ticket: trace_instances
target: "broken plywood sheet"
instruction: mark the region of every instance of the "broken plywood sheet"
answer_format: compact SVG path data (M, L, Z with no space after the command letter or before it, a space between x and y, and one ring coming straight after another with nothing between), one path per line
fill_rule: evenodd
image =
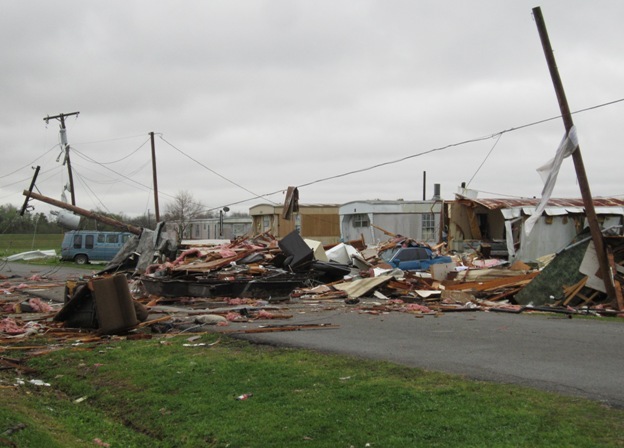
M483 282L497 279L505 277L513 277L521 275L518 271L508 269L493 268L489 269L471 269L460 272L456 278L457 281L468 282Z
M442 291L440 290L416 290L412 291L419 297L425 299L435 297L433 296L438 297L440 296Z
M456 284L445 285L446 290L456 290L463 291L461 290L480 291L489 291L507 287L523 286L527 284L540 273L538 271L525 274L518 275L518 271L512 271L516 275L512 276L508 276L480 281L460 283Z
M349 282L345 282L334 285L334 288L346 292L350 298L358 298L363 296L394 278L391 276L381 276L379 277L365 278L356 280Z
M247 254L240 254L225 258L220 258L209 261L195 261L190 263L182 264L173 268L173 271L194 272L203 272L215 270L230 265L230 263L235 262Z

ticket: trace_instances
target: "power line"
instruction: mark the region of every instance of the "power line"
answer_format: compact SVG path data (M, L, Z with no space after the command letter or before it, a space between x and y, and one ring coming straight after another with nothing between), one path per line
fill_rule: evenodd
M467 183L468 186L476 176L487 160L497 145L501 138L503 134L499 134L495 142L489 152L488 152L486 156L473 175Z
M538 125L555 120L561 119L561 115L547 118L510 128L481 137L477 137L435 148L430 149L393 160L380 163L367 167L319 179L298 185L297 188L301 188L339 178L368 171L385 166L400 163L406 160L449 149L494 138L500 138L504 134L513 132ZM624 102L624 97L616 100L611 101L572 112L572 115ZM260 197L265 197L274 195L283 191L283 188L274 192L235 202L226 205L224 206L236 205L253 200Z
M101 165L101 164L90 157L78 151L74 151L79 155L87 160L92 162L113 173L139 186L148 190L152 190L152 188L137 181L110 168L105 165ZM162 192L160 193L164 195L173 198L172 196Z
M84 180L80 174L74 168L74 172L77 176L79 180L86 189L93 194L93 195L102 206L107 211L110 213L110 210L108 208L91 188Z
M160 135L160 138L171 147L185 156L207 170L220 177L226 181L255 196L255 198L263 198L264 195L259 195L237 183L229 179L212 169L208 167L196 159L187 154L169 142Z
M56 144L53 146L44 153L38 157L36 158L31 162L5 175L0 176L0 179L10 176L16 173L21 170L29 167L35 163L36 161L40 159L59 146L59 144Z
M117 163L122 161L130 157L140 150L145 144L149 142L149 139L144 142L138 147L127 155L117 160L108 162L96 162L93 158L92 160L96 163L100 165L108 165ZM75 150L75 146L71 146L73 147L71 148Z
M107 139L96 141L83 142L79 142L78 144L83 145L96 144L105 143L123 140L132 139L140 137L144 137L144 133L139 135L130 136L126 137L122 137Z

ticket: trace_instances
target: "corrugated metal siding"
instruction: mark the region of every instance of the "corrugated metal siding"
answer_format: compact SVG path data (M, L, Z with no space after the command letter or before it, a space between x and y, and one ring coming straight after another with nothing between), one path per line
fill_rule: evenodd
M540 198L504 199L468 199L460 197L458 201L467 203L472 202L483 206L492 210L505 208L528 207L535 207L540 203ZM546 205L549 207L564 207L562 208L584 207L584 203L582 199L551 198ZM624 199L614 198L593 198L594 207L624 207Z

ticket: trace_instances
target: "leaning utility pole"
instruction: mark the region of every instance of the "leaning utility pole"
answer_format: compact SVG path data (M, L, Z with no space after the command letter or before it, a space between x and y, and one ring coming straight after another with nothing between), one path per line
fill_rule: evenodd
M74 115L78 116L79 112L73 112L66 114L62 113L55 116L48 116L42 119L48 123L52 119L58 119L60 122L60 132L61 145L65 152L65 156L63 164L67 164L71 197L71 201L72 205L76 205L74 186L73 179L73 175L71 167L70 157L69 153L70 147L67 141L66 129L65 124L65 117Z
M143 229L130 224L127 224L106 216L98 214L82 208L36 193L30 190L24 190L22 195L26 196L26 205L31 198L32 198L60 208L74 212L74 213L103 223L137 235L141 235Z
M160 220L158 194L157 176L156 163L155 145L154 136L154 132L150 132L151 147L152 161L153 181L154 193L155 211L155 215L156 223L160 222Z
M611 300L616 298L616 292L604 244L602 233L597 218L580 148L578 145L572 156L588 222L592 239L596 252L599 264L601 277L604 282L607 295ZM558 101L566 132L569 132L574 125L562 82L560 77L540 7L532 8L544 52Z

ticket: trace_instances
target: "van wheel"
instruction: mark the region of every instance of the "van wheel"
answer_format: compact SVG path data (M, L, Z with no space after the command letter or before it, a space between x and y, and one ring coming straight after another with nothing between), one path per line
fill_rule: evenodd
M84 254L79 254L74 257L74 262L75 260L76 264L83 265L88 263L88 256Z

